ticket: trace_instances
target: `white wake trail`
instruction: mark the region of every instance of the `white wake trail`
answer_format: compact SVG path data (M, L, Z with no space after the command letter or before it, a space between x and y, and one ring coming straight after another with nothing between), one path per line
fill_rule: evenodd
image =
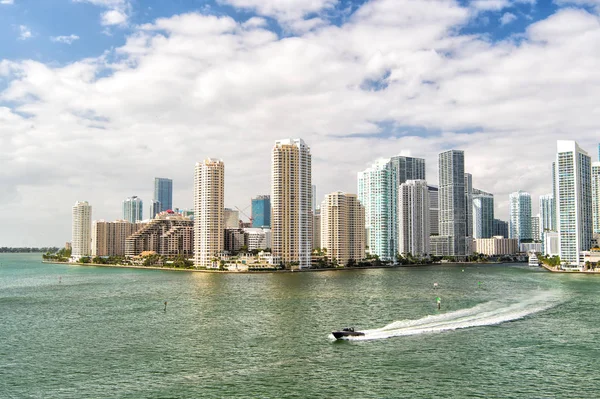
M404 336L438 332L481 326L494 325L515 320L552 308L562 301L556 292L545 292L520 300L515 298L516 302L510 303L495 301L486 302L472 307L438 315L427 316L417 320L402 320L391 323L381 328L368 330L364 330L365 335L348 338L352 340L367 340L380 339L398 336Z

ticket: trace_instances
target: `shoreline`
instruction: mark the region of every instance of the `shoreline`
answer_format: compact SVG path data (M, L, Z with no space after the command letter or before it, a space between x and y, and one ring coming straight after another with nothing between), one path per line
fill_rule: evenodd
M101 267L118 268L167 271L188 272L211 273L253 274L256 273L262 274L269 273L285 273L339 271L359 270L380 269L391 269L407 267L439 266L452 265L468 265L472 264L477 265L494 264L498 264L503 262L464 262L442 263L424 264L402 265L390 265L354 267L326 268L319 269L275 270L266 270L262 271L258 270L248 271L234 270L200 269L189 269L154 266L121 265L113 264L77 263L69 262L50 261L42 260L42 263L90 267ZM510 262L513 263L520 263L518 262Z
M567 270L557 269L542 263L543 264L539 265L548 271L554 273L558 273L577 274L600 274L600 271L591 271L571 270Z

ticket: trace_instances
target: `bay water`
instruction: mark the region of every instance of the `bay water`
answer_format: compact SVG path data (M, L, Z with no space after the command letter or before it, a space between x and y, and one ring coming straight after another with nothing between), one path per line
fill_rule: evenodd
M600 398L600 275L555 274L521 264L450 265L363 270L259 274L218 274L46 264L41 264L41 254L0 254L0 398L485 398ZM333 341L330 331L348 326L367 332L365 336L347 341Z

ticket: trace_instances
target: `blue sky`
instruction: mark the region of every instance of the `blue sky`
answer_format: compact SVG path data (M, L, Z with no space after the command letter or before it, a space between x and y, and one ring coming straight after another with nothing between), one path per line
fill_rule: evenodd
M574 139L596 159L600 114L597 104L600 83L600 0L215 0L0 0L0 188L0 220L0 246L61 245L70 239L70 210L74 201L89 200L93 207L93 219L118 220L123 199L136 194L149 204L155 175L174 179L174 207L191 208L193 164L209 157L223 158L226 169L225 206L247 208L251 197L270 192L270 150L275 139L302 137L313 153L313 181L320 197L334 191L356 192L356 174L378 159L403 154L426 158L428 182L437 183L437 154L448 149L462 149L475 187L495 194L496 217L507 218L508 194L519 189L531 192L536 205L538 196L551 192L550 169L558 139Z

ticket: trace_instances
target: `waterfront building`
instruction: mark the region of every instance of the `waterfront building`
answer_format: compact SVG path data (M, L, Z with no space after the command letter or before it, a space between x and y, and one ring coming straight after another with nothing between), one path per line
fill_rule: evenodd
M519 244L518 239L505 238L501 236L494 236L490 238L474 239L474 251L485 255L492 256L513 255L517 253L519 249Z
M92 256L124 256L126 253L126 238L130 236L138 230L143 225L140 223L134 223L124 220L118 220L113 222L109 222L102 220L98 220L92 222L92 243L91 252Z
M540 215L539 213L540 219L539 223L540 225L540 232L551 231L556 231L556 211L554 207L555 203L553 194L548 194L540 196L539 203Z
M244 228L244 232L246 235L246 243L248 251L259 250L265 250L271 248L272 236L270 228Z
M311 263L313 218L312 211L312 187L311 178L312 170L310 149L302 139L285 139L276 141L272 151L271 208L272 254L286 265L297 261L300 268L309 268Z
M236 253L240 251L246 244L246 235L244 230L240 228L226 228L224 232L224 250L230 253Z
M473 236L473 195L472 174L468 173L464 173L465 184L465 206L466 228L466 236L472 238Z
M181 255L187 257L193 256L194 230L194 222L188 218L177 213L171 210L167 210L158 214L155 218L144 224L138 224L137 230L125 239L125 255L130 257L135 256L139 256L142 252L153 251L159 255L172 258Z
M358 197L365 210L366 245L370 254L379 256L382 261L394 261L397 253L397 219L395 219L397 202L395 186L397 169L393 167L389 159L380 159L375 162L367 169L357 174L358 179Z
M365 210L363 206L359 201L357 195L340 192L334 192L326 195L320 207L321 213L321 242L320 247L327 249L325 256L332 262L336 261L341 266L347 265L350 260L358 262L365 257Z
M538 253L542 253L543 251L543 244L540 242L530 242L526 243L520 243L519 246L519 252L525 253L529 253L533 252Z
M72 250L72 246L71 242L65 242L65 250Z
M91 218L92 208L87 201L77 201L72 208L72 238L71 243L72 249L71 258L76 261L82 257L91 255Z
M317 207L313 216L313 238L312 249L314 250L321 247L321 212L319 207Z
M472 205L472 220L473 226L472 230L473 238L478 239L494 237L494 196L490 193L485 192L481 190L475 189L473 190Z
M561 261L575 267L579 266L579 253L591 249L593 233L591 158L575 141L567 140L558 140L557 145L556 168L556 177L558 228L560 244L560 255Z
M600 234L600 162L593 162L591 167L592 171L591 179L592 185L592 204L593 226L593 234Z
M172 179L164 178L154 178L154 194L153 201L159 202L159 209L157 213L164 211L173 209L172 200L173 187L173 183ZM156 214L152 214L151 218L154 218Z
M520 190L509 194L509 200L510 208L509 213L510 217L509 222L509 238L514 238L519 239L519 241L529 240L533 239L531 222L532 208L531 197L529 193Z
M458 257L463 257L467 254L466 225L465 188L464 159L464 151L458 150L449 150L439 154L439 231L440 237L448 237L448 242L450 246L450 251L449 256ZM432 253L439 256L439 254L433 252L433 244L432 246Z
M560 256L560 250L559 233L552 231L546 231L544 234L544 239L543 252L545 255L550 257L555 256Z
M399 188L398 201L399 231L398 235L399 239L399 253L402 255L411 254L416 257L423 257L430 254L430 222L429 217L430 213L429 194L427 183L425 180L408 180L401 184Z
M508 238L509 233L508 232L509 230L507 221L500 220L498 219L494 219L493 222L493 236L501 236L505 238Z
M194 192L194 263L196 267L213 267L212 259L223 250L224 242L224 181L225 169L223 161L219 159L209 158L195 164Z
M143 220L143 202L140 198L136 196L132 196L127 198L123 201L122 208L123 219L133 223Z
M271 200L270 195L260 195L251 200L251 204L252 226L254 228L266 227L270 227L271 223Z
M452 237L448 236L430 236L430 253L433 255L442 257L447 256L453 256L452 254L454 250L454 241Z
M439 195L438 187L433 185L428 185L430 208L429 216L430 222L430 234L433 236L439 235L439 204L438 193Z
M240 221L239 216L239 211L228 208L225 208L223 212L224 222L224 228L227 229L238 229Z
M539 214L531 217L531 223L532 239L537 242L541 241L540 222L540 216Z

